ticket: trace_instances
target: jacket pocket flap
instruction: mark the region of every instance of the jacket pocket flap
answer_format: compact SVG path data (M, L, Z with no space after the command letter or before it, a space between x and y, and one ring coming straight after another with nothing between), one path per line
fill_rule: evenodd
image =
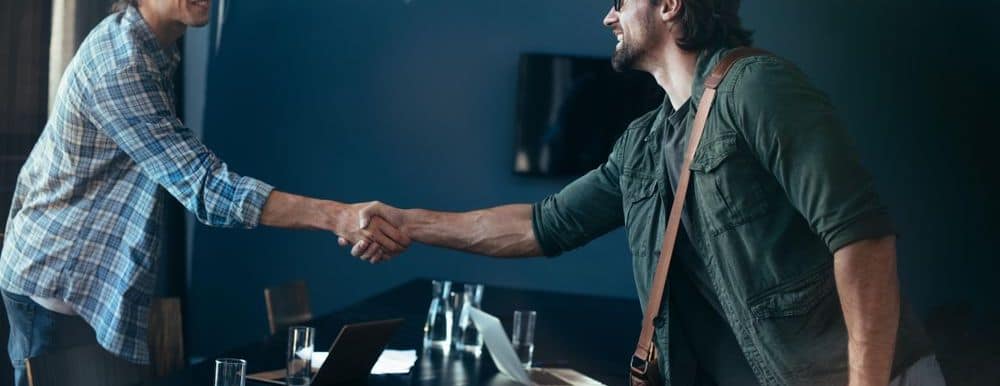
M737 137L734 135L728 135L720 138L714 138L706 142L700 143L690 168L693 171L706 172L710 172L716 169L724 160L737 151L738 147L737 142Z
M799 316L807 314L827 296L836 290L835 280L831 270L832 266L823 266L826 268L807 274L803 278L795 280L787 284L782 284L757 296L752 297L748 302L751 313L756 319L762 319Z
M627 184L624 195L626 200L633 202L640 201L650 197L657 193L657 181L653 179L635 179Z

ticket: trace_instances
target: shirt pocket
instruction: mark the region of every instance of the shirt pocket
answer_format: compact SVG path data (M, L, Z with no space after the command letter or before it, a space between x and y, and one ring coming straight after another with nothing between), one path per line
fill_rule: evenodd
M744 148L740 146L739 138L735 135L728 135L718 138L714 138L701 144L690 168L692 172L691 190L701 204L699 208L710 225L710 229L713 236L730 230L766 215L770 209L762 181L767 175L753 156Z
M654 241L655 237L650 237L649 232L656 228L653 227L658 207L658 200L656 200L658 189L657 180L653 178L626 174L623 178L623 201L626 233L631 251L636 256L643 256L651 249L649 244Z

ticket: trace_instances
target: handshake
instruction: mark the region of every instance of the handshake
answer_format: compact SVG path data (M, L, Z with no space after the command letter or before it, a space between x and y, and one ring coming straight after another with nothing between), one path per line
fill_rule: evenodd
M464 212L451 213L420 209L403 210L378 202L349 204L328 200L315 199L277 191L273 191L263 208L260 223L264 225L285 228L323 230L337 234L340 246L351 246L351 254L371 263L386 261L405 251L413 240L429 245L481 255L497 257L530 257L543 255L543 251L534 234L532 218L532 204L512 204Z
M351 255L373 264L389 260L405 251L409 247L411 240L407 225L406 211L374 201L365 203L349 204L341 214L339 224L333 228L338 237L339 246L346 247L351 246Z

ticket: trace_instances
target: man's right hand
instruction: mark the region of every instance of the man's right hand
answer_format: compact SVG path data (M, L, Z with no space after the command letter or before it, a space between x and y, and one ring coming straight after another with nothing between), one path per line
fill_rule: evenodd
M408 233L405 229L407 224L402 210L377 201L360 204L356 211L362 232L367 231L374 236L358 240L354 240L341 234L337 242L344 247L352 245L351 254L373 264L388 260L402 252L394 249L385 250L394 242L404 242L407 247L411 241ZM381 249L385 253L378 253Z
M354 255L368 261L376 262L393 257L403 252L410 245L410 236L398 228L395 223L391 223L385 220L393 217L387 213L377 217L372 216L383 213L371 209L383 204L376 202L353 204L347 204L334 201L321 200L273 190L267 200L261 214L260 223L264 225L283 228L324 230L336 234L342 242L364 246Z
M374 264L383 261L391 259L407 249L411 241L409 235L401 229L404 225L401 213L393 213L399 210L376 201L372 202L353 204L340 204L344 207L332 209L340 215L335 218L334 233L338 234L338 241L341 246L354 245L351 251L352 255Z
M367 203L359 213L362 219L369 219L373 223L383 221L396 226L400 232L413 240L426 244L477 254L499 257L528 257L539 256L544 253L535 237L532 225L532 206L527 204L517 204L460 213L439 212L420 209L411 209L403 210L378 202ZM368 251L376 246L369 243L355 243L349 238L341 237L339 241L341 246L353 245L351 253L373 263L383 261L395 255L389 254L382 258L365 258L374 254Z

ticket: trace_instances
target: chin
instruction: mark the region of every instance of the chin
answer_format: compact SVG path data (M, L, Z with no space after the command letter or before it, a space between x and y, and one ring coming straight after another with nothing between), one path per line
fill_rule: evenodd
M185 24L190 27L203 27L209 24L210 19L207 15L203 17L192 17L187 20Z

